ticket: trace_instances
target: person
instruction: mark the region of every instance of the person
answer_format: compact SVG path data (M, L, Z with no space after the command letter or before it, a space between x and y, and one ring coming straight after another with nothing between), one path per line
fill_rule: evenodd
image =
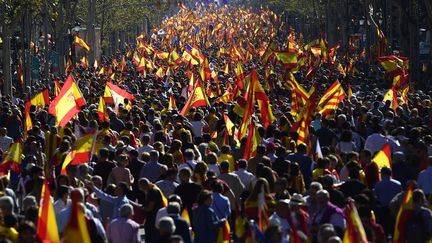
M427 242L432 239L432 211L424 206L426 202L425 193L420 189L415 189L412 193L413 206L413 210L406 224L407 225L406 232L406 239L409 239L410 242Z
M226 220L225 218L219 219L216 215L214 211L211 207L213 200L212 193L207 190L202 190L198 195L197 201L198 207L193 210L193 228L195 235L194 242L198 243L201 242L216 242L217 237L218 229L222 227Z
M193 149L186 149L184 153L185 162L183 163L178 166L179 171L184 168L188 168L192 171L194 170L197 162L195 160L195 153Z
M260 194L264 194L264 202L266 206L267 210L267 215L271 215L273 213L275 204L274 199L270 191L269 185L266 179L260 177L256 182L251 192L245 201L244 205L244 209L245 217L250 220L254 220L257 221L259 217L259 206L261 203L259 200Z
M120 216L120 208L125 204L129 203L129 200L126 195L128 191L129 186L124 182L119 182L116 187L115 190L115 196L110 195L104 192L100 189L93 185L93 182L89 181L88 180L88 184L97 197L101 199L112 203L113 205L112 211L112 215L113 219L114 219Z
M149 242L152 242L157 243L155 242L162 243L171 243L171 237L173 236L176 229L176 227L174 221L171 217L169 217L165 216L167 217L162 217L160 221L159 222L158 227L159 231L157 236L155 238L157 239Z
M116 164L110 160L109 159L109 150L105 148L101 148L99 154L99 159L93 169L93 174L96 175L101 176L103 182L103 186L106 187L107 185L108 178L112 170L112 169L116 167Z
M149 179L150 182L155 183L160 177L167 169L167 167L159 162L159 152L156 150L152 150L150 153L150 160L147 164L143 166L140 174L140 178L145 178Z
M176 195L180 196L181 199L183 203L183 208L187 208L189 212L192 212L192 208L197 199L196 195L201 191L202 187L202 186L196 183L191 181L191 170L188 168L184 168L179 171L179 175L180 183L176 188L174 192Z
M266 153L266 147L263 145L258 145L256 149L256 155L252 157L248 160L248 168L247 170L253 174L256 175L257 171L257 167L260 162L261 164L263 159L266 159L271 160L265 155Z
M354 197L356 195L361 193L367 187L359 180L360 172L360 167L356 164L352 163L354 164L349 168L349 177L350 179L346 181L341 185L339 186L339 190L343 193L346 198L350 197Z
M428 161L429 165L425 170L421 171L419 175L417 180L419 188L422 189L425 194L427 199L430 199L430 202L432 202L432 180L431 182L432 174L432 156L429 156Z
M123 204L120 209L120 217L114 219L108 224L107 233L107 237L109 242L116 243L133 243L138 242L138 237L137 239L138 234L139 224L132 220L132 217L134 213L132 205L128 204Z
M252 184L255 179L255 175L247 171L247 160L243 159L240 159L238 162L238 169L233 173L236 174L238 176L242 183L245 187L244 190L250 192L251 188L252 188Z
M187 221L181 217L180 216L180 204L177 202L170 202L167 207L167 212L169 217L170 217L174 220L175 228L176 228L174 234L177 235L181 236L184 241L184 243L192 243L192 239L190 230L189 229L189 225Z
M324 224L331 224L334 228L337 233L337 235L342 236L346 226L346 223L343 211L341 209L329 202L329 193L325 190L319 190L316 194L318 209L312 216L311 225L312 223L312 233L316 238L319 227Z
M229 146L227 145L223 145L225 146L222 146L220 155L218 157L218 161L219 165L222 161L228 161L229 163L229 172L234 172L235 168L235 162L234 158L231 154L231 150Z
M378 182L375 186L373 190L373 191L376 196L379 206L384 207L388 207L388 206L390 202L396 195L402 191L402 187L400 182L392 178L392 173L391 168L387 167L383 167L382 169L381 167L381 181Z
M13 142L13 139L11 137L7 136L7 129L5 127L1 127L0 130L0 150L4 152L9 150L10 146Z
M233 192L237 200L239 200L241 195L243 192L245 187L241 181L238 175L229 171L229 162L225 160L220 163L220 173L221 173L218 178L222 180L227 183Z
M121 154L118 158L118 166L112 169L111 173L108 179L108 183L111 184L116 184L120 182L124 182L128 184L128 187L132 185L134 181L134 177L132 175L130 171L127 167L129 164L129 158L125 154Z
M57 214L69 205L70 201L69 196L69 188L66 186L62 185L57 188L57 199L54 203L53 205L54 211Z
M307 146L302 143L297 146L297 151L298 152L289 154L287 158L289 161L298 163L299 167L300 165L300 170L303 177L306 188L306 189L310 187L309 186L312 180L312 171L314 166L314 162L307 154Z
M287 218L288 221L290 225L290 227L297 229L297 231L302 233L305 235L309 235L309 231L310 217L309 215L304 208L306 204L304 197L300 194L295 193L289 200L288 202L289 206L289 212Z
M226 196L222 195L223 191L223 187L222 183L218 182L216 182L212 184L213 198L213 202L211 207L214 211L217 217L220 218L229 218L229 217L231 213L230 201L229 200Z
M164 196L168 198L168 197L174 193L175 189L179 184L176 182L177 176L177 169L173 168L171 168L167 170L165 179L161 180L160 180L155 183L158 188L163 192Z
M142 208L146 215L146 219L144 225L146 233L146 241L151 242L155 240L155 236L157 231L155 227L156 216L159 209L163 207L163 195L159 188L152 183L151 183L149 179L145 178L141 178L138 183L139 190L145 193L145 201L143 206L142 204Z
M283 239L288 239L289 236L291 231L291 228L287 218L289 214L289 200L278 200L275 207L275 211L269 218L269 225L274 225L281 226L282 230L282 235Z

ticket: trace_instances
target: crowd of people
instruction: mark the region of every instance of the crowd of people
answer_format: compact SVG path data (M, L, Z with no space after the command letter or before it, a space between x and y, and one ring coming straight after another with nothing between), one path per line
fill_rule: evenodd
M259 9L254 12L249 9L227 6L222 7L197 5L192 8L181 7L178 14L167 19L151 34L138 36L136 46L131 45L114 57L103 57L100 67L90 67L79 63L65 75L53 76L50 81L3 98L0 108L0 148L4 159L13 143L23 143L21 163L9 171L2 171L0 204L0 242L41 242L38 222L43 186L46 181L51 192L58 232L61 239L77 204L81 205L91 242L315 242L364 242L387 242L398 237L399 242L426 242L432 239L432 214L429 206L432 201L432 95L430 89L412 91L395 105L383 99L392 82L387 80L375 60L369 63L361 53L334 50L324 61L324 46L320 43L321 55L312 53L301 36L268 9ZM24 103L47 87L53 100L57 81L61 85L69 73L73 76L86 102L77 115L61 127L56 125L56 117L45 107L32 106L28 112L33 126L27 131ZM343 98L329 114L311 113L306 136L302 141L298 130L293 130L308 101L293 112L294 94L300 94L293 88L292 79L305 90L315 89L317 99L338 79L344 89L352 93ZM63 165L81 136L96 130L98 135L92 147L91 162ZM262 102L252 103L250 119L244 118L248 100L248 83L254 82L253 72L268 97L270 108L266 122ZM103 97L106 80L132 95L133 99L115 100L106 110L101 119L99 97ZM264 61L272 44L279 50L292 48L289 43L294 43L298 60L294 69L282 60ZM354 241L347 235L352 224L348 210L355 207L365 235ZM390 148L390 165L378 166L374 158L387 143ZM199 86L203 85L205 105L190 105L190 99ZM405 218L404 228L399 228L401 209L409 197L412 203L410 215ZM177 60L172 50L183 51L188 42L195 50ZM351 66L352 71L338 70L342 65ZM349 62L341 61L344 55L353 55ZM146 67L137 71L142 59Z

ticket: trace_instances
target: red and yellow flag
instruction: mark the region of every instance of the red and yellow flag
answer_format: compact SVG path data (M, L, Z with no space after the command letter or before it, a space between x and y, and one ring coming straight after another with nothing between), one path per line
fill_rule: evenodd
M203 88L199 81L195 83L195 87L194 89L190 95L186 103L182 109L180 113L180 115L185 116L192 107L198 107L207 106L209 103Z
M82 195L78 195L78 192L73 192L71 196L72 200L71 212L69 220L64 230L63 235L62 242L67 243L91 243L90 237L87 226L85 215L83 209L81 206L80 197Z
M108 121L109 119L109 117L107 113L107 107L104 99L101 95L100 97L98 107L98 115L99 119L101 122Z
M94 146L96 140L97 132L93 132L83 136L76 141L72 152L72 159L71 164L73 165L77 165L92 161L91 160L92 154Z
M383 101L383 102L390 101L391 103L391 108L394 110L396 110L399 105L397 97L397 94L395 89L393 85L384 96Z
M86 51L90 51L90 47L89 46L80 36L81 35L76 34L75 36L74 43L73 43L75 46L79 46L86 50Z
M56 96L60 93L61 87L61 86L58 80L55 80L54 87L54 96Z
M23 146L21 143L17 142L18 143L13 143L10 147L8 151L5 152L5 156L3 161L0 165L0 172L6 172L11 169L12 170L20 174L21 168Z
M74 81L72 76L69 75L61 90L59 94L51 103L48 110L50 114L56 115L56 125L63 127L82 109L80 107L85 105L86 103L78 87Z
M58 243L60 242L57 224L56 217L51 199L51 195L48 184L47 180L45 180L41 192L41 200L38 215L37 232L37 236L42 242L47 243Z
M350 243L355 242L362 243L366 243L370 242L367 239L365 231L355 205L354 201L350 201L346 207L345 209L345 213L347 222L347 226L344 234L343 241L345 243Z
M36 95L30 100L32 106L33 105L37 107L42 109L47 105L49 105L49 94L48 89L45 89Z
M339 105L343 100L346 96L344 91L340 83L336 80L327 90L324 94L323 96L320 100L318 104L318 108L323 117L327 116L332 112L337 109Z
M216 243L217 242L220 243L229 243L230 241L230 227L228 221L226 220L224 224L219 230Z
M406 236L406 229L407 223L412 214L413 210L413 184L411 183L409 184L401 205L398 211L398 213L396 219L395 228L393 238L393 243L402 243L407 241Z
M133 95L122 89L110 82L107 82L106 85L103 96L104 99L107 104L114 104L116 107L121 104L125 105L125 99L127 99L129 103L136 99Z
M386 143L376 154L373 158L372 161L376 163L379 168L386 167L391 167L391 155L390 144L388 143Z
M173 93L168 94L170 95L170 97L168 105L168 110L173 110L177 109L175 100L173 94Z
M257 147L260 143L260 138L257 127L255 125L253 121L254 120L251 120L247 136L247 140L244 153L243 158L247 160L254 156L256 153L256 149Z

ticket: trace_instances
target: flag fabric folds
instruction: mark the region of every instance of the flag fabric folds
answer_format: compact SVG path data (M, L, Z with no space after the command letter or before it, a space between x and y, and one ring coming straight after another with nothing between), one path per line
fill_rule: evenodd
M196 107L207 106L209 103L203 88L200 82L196 82L193 90L185 104L180 113L180 115L185 116L192 107Z
M3 161L0 165L0 172L4 173L5 172L9 170L12 170L20 174L21 170L22 154L23 150L23 146L22 144L17 142L12 144L7 152L6 156L5 156Z
M376 163L379 168L386 167L391 167L391 155L390 144L388 143L386 143L376 154L373 158L372 161Z
M121 104L125 106L125 99L127 99L129 103L136 99L133 95L122 89L110 82L107 82L106 85L103 96L107 104L113 104L117 107Z
M83 207L79 199L80 195L77 194L80 192L72 192L71 196L72 200L71 207L71 212L68 223L65 227L63 234L62 241L64 243L91 243L90 237L87 226L86 217L84 213Z
M49 96L48 89L45 89L33 97L30 101L31 105L33 105L39 108L43 108L42 109L47 105L49 105L50 99L49 101Z
M38 215L37 232L37 236L42 242L51 243L58 243L60 242L57 224L56 217L54 210L53 204L51 200L51 195L48 184L47 180L45 180L41 192L41 200Z
M56 115L56 125L63 127L82 109L80 107L85 105L86 103L78 87L74 81L72 75L69 75L61 90L59 94L51 103L48 110L50 114Z
M82 39L80 35L76 34L78 35L75 35L74 43L73 43L74 45L82 47L82 48L88 52L89 50L90 52L90 48L88 44Z
M228 220L226 220L224 224L219 230L217 237L217 241L215 242L222 243L229 243L230 241L230 226L228 222Z
M96 141L97 132L93 132L83 136L76 141L72 152L72 159L71 164L74 165L78 165L83 163L90 162L91 160L93 150L95 141Z
M412 181L408 186L407 190L406 191L401 205L399 209L397 214L394 232L393 237L393 243L402 243L407 242L406 235L406 231L407 223L413 212L413 186Z
M345 215L347 223L347 227L346 227L344 235L343 240L344 243L350 243L354 242L363 243L367 243L369 242L366 236L366 234L362 223L356 208L354 201L351 200L348 204L345 209Z

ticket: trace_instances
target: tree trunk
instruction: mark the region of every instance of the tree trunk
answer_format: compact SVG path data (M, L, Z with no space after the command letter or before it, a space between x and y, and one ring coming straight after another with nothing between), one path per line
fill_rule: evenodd
M11 61L11 31L8 26L4 23L3 24L2 29L3 33L2 37L3 43L2 57L3 63L4 87L3 94L5 96L9 95L12 96L12 82Z
M410 73L410 77L411 81L419 81L420 72L419 59L419 30L418 11L417 4L415 4L416 0L410 0L409 9L409 17L412 19L409 22L409 41ZM424 87L424 83L420 83L420 87Z

